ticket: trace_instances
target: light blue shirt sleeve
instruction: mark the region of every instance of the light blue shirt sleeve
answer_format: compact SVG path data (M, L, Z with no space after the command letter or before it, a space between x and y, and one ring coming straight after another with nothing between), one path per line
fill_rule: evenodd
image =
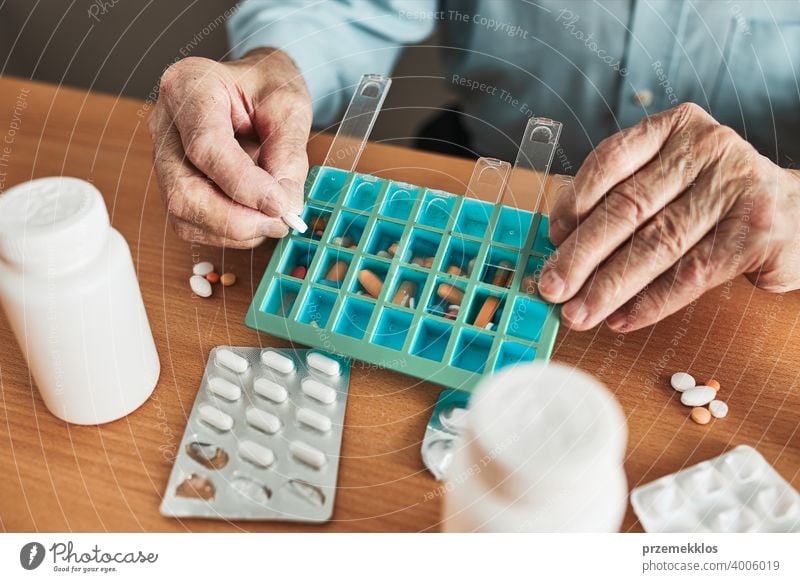
M354 87L365 72L389 75L405 44L421 41L432 33L435 23L429 18L415 18L408 13L409 3L396 0L357 1L331 0L324 2L309 0L290 2L283 0L245 0L227 22L233 57L238 58L258 47L275 47L287 53L295 62L307 83L313 102L315 128L328 126L340 117ZM415 12L430 13L436 8L437 0L421 0L412 4Z

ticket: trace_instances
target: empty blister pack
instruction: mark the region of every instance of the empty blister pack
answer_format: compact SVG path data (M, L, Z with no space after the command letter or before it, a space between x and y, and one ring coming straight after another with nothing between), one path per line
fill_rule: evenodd
M800 532L800 496L754 448L743 445L717 457L664 477L633 490L631 494L631 504L646 532Z
M274 520L324 522L332 516L349 379L349 362L317 350L303 350L220 346L211 351L203 379L187 424L161 507L161 513L166 516L226 519Z

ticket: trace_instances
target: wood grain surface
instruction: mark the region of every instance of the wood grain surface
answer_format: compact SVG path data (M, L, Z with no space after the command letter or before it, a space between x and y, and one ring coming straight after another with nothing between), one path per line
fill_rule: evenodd
M114 225L130 244L162 364L161 379L151 399L128 417L105 426L85 427L67 425L46 412L5 318L0 319L0 529L7 531L431 531L439 529L440 497L427 495L438 487L419 458L421 439L440 387L355 362L347 412L334 520L321 526L162 518L158 510L176 450L197 391L208 352L214 345L284 346L288 343L245 327L242 320L274 245L269 243L249 253L201 247L180 241L168 226L152 170L150 141L145 124L148 107L139 102L5 77L0 79L0 139L6 148L0 167L0 188L38 177L64 174L90 180L104 193ZM774 295L756 290L740 277L654 327L627 335L617 335L602 327L582 334L561 329L553 357L596 375L614 392L624 408L630 428L626 467L631 488L743 444L755 446L796 488L800 488L800 367L800 294ZM434 188L463 193L472 168L471 162L370 143L359 170ZM695 425L668 383L670 373L687 369L701 381L713 376L722 383L721 397L730 403L730 416L706 426ZM202 258L238 275L239 282L207 299L193 298L187 285L192 263ZM308 144L312 164L321 162L331 138L319 134ZM630 509L622 531L641 531Z

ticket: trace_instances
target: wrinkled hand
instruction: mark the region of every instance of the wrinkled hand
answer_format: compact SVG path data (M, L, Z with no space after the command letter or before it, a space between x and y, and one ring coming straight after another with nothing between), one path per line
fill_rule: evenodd
M780 168L758 153L732 129L721 125L697 105L684 104L649 118L603 141L588 158L551 212L550 238L559 248L543 270L538 287L543 298L562 304L562 321L574 330L587 330L605 320L614 331L627 332L650 325L680 309L710 289L744 272L757 287L778 293L800 288L800 177L796 172Z
M196 57L185 58L168 68L161 79L159 98L148 124L154 143L154 161L157 178L170 221L180 237L198 243L239 248L252 248L268 237L283 237L289 232L280 217L288 213L299 213L303 206L303 185L308 169L306 149L312 117L310 97L301 75L289 57L277 50L260 48L238 61L223 63Z

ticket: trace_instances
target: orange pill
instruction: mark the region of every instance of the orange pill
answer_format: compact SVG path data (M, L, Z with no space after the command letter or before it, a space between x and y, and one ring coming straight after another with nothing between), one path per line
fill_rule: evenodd
M423 266L427 268L431 268L433 264L434 258L432 257L428 257L423 260Z
M311 218L309 226L311 231L323 231L327 225L327 217L322 215L316 215Z
M359 281L369 295L375 298L377 298L382 290L383 282L376 274L369 270L364 269L359 272L358 277Z
M452 266L448 267L446 272L447 274L459 276L463 276L463 272L459 266L455 265L450 265Z
M391 244L387 250L390 255L393 256L396 254L398 247L398 242L397 244L396 242Z
M487 326L492 321L499 304L499 298L492 296L488 296L484 302L474 321L474 325L483 328Z
M349 267L349 263L342 261L337 261L329 270L326 275L326 279L330 281L339 282L343 280Z
M698 424L705 425L709 423L711 419L711 415L710 411L706 408L702 407L693 407L691 413L691 419Z
M531 275L523 277L521 284L521 291L529 295L534 296L538 296L538 286L535 277Z
M417 284L409 279L401 283L398 287L393 298L392 302L397 305L408 306L410 301L417 293Z
M719 391L721 387L720 383L716 380L714 379L710 379L706 381L705 385L713 388L717 391Z
M235 274L229 272L222 275L221 274L220 281L223 286L228 287L234 285L237 280Z
M496 268L492 283L493 285L505 287L509 285L513 274L513 264L509 261L503 259Z
M445 283L441 283L437 289L438 296L451 304L459 305L462 303L464 294L463 291L452 285Z
M220 275L213 271L206 275L206 279L211 283L214 284L218 283L220 279Z

